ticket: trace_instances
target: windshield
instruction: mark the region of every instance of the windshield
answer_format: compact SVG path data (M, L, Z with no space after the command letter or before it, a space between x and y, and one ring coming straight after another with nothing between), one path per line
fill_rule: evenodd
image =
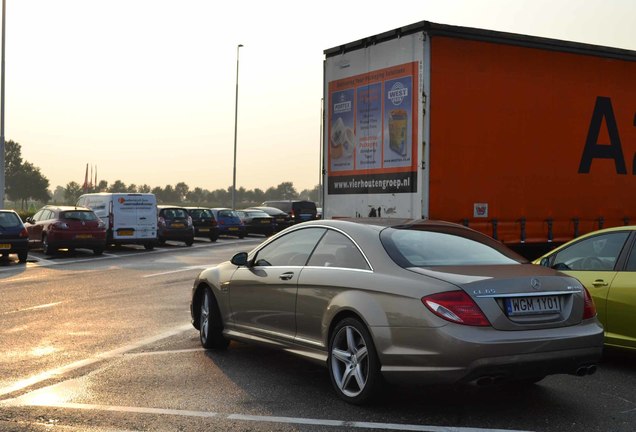
M480 234L467 230L459 229L448 232L438 231L427 231L415 229L403 229L387 228L381 232L381 240L390 257L399 265L406 268L414 267L473 265L490 265L517 264L525 261L501 244L491 239L483 238Z

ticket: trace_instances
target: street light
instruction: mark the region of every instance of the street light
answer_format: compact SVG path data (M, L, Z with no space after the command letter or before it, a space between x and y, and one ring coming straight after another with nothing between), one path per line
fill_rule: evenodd
M237 47L237 55L236 78L236 84L235 107L235 117L234 140L234 147L233 170L233 176L232 199L232 210L235 210L236 188L236 170L237 148L237 125L238 103L238 90L239 82L238 84L239 72L239 49L244 46L240 43Z
M5 20L6 12L6 0L2 0L2 26L1 55L0 66L1 70L0 87L0 164L0 209L4 209L5 189L5 141L4 126L5 102L4 98L5 76L5 36L6 18Z

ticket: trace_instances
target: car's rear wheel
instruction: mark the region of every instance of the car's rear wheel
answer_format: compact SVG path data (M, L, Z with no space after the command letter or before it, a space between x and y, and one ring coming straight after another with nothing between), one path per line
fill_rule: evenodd
M216 242L218 239L218 235L211 235L210 237L210 241L212 242Z
M93 254L97 256L102 255L104 251L104 248L100 248L102 247L98 248L94 248L93 250Z
M152 243L145 243L144 246L145 250L153 250L154 248L154 244Z
M194 242L194 239L189 239L185 241L186 246L192 246Z
M19 252L18 255L18 259L20 263L26 263L28 258L28 251L23 251L25 252Z
M337 324L330 336L328 365L331 382L339 397L352 404L361 404L376 396L382 384L382 378L380 374L380 364L371 335L364 325L358 319L350 317L344 319Z
M229 340L224 337L222 333L222 323L217 302L210 288L205 287L202 292L200 304L199 319L200 341L202 346L207 349L213 348L216 349L225 349L229 344Z
M42 250L43 254L48 255L54 255L57 249L50 244L46 235L44 235L42 239Z

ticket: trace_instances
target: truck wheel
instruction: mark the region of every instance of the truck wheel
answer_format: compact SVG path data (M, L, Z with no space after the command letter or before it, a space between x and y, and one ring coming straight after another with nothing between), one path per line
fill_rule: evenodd
M379 389L382 385L382 378L380 372L380 363L370 334L362 322L355 318L350 317L342 320L336 325L330 337L329 348L328 366L331 382L339 397L349 403L356 404L363 404L379 393Z

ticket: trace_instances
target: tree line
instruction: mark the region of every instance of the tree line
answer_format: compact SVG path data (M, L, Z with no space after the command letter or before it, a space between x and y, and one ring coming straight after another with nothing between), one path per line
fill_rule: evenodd
M162 187L152 187L146 184L126 184L119 179L111 183L103 179L96 184L91 183L84 185L74 181L67 183L65 187L58 186L52 192L48 190L49 182L41 173L39 168L23 160L21 156L21 147L17 142L9 141L5 144L5 185L7 197L23 210L27 209L29 202L63 204L74 205L81 194L88 193L101 192L124 193L155 193L158 203L212 207L230 207L232 203L232 187L212 191L198 187L192 189L184 182ZM316 186L312 189L306 189L298 192L292 182L284 182L275 187L270 187L265 190L257 188L250 191L242 187L236 189L235 200L238 207L246 207L258 205L267 200L292 199L306 199L317 202L320 200L320 187Z

